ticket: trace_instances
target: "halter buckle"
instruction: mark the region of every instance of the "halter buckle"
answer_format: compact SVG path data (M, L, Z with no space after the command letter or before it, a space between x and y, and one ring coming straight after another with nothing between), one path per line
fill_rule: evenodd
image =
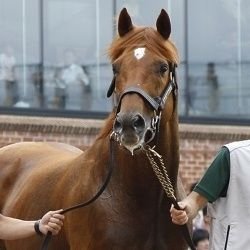
M159 115L157 115L155 109L154 112L154 116L152 118L151 122L151 126L153 130L156 130L158 122L159 122L161 117L161 113L160 111Z

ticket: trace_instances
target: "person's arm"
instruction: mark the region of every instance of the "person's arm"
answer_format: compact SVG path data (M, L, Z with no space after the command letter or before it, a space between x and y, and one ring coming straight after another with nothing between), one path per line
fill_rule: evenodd
M223 147L216 156L214 160L200 181L193 190L183 201L179 202L180 207L184 210L177 210L172 207L170 211L173 223L181 225L184 224L189 220L192 219L197 215L199 210L205 206L209 202L214 202L217 198L225 196L227 191L228 184L230 176L230 158L228 149L225 147Z
M46 235L48 231L52 232L53 235L58 233L63 225L64 216L59 213L63 210L58 210L56 211L51 211L45 214L39 221L29 221L21 220L5 216L1 214L0 215L0 239L7 240L15 240L25 238L36 234L37 233L35 229L35 223L37 222L37 231L41 233L42 234Z
M170 210L170 212L173 223L180 225L186 224L188 221L189 220L193 220L191 219L195 218L198 213L198 211L206 205L208 201L207 200L207 199L198 193L192 191L185 199L180 202L178 202L179 206L184 210L178 210L176 209L172 206Z

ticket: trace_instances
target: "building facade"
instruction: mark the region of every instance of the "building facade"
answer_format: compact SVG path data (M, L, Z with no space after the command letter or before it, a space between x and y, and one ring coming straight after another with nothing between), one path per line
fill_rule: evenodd
M155 26L155 21L162 8L166 9L171 17L172 25L172 31L171 38L175 43L179 51L181 61L178 70L180 95L179 112L181 117L196 119L202 117L209 118L250 119L250 103L249 99L250 89L248 82L250 78L250 34L248 30L250 2L246 0L199 0L187 1L159 0L155 1L145 0L108 0L102 1L82 0L0 0L0 82L0 107L2 113L16 112L15 113L29 112L33 114L50 114L84 116L103 114L111 110L111 101L106 99L106 91L112 78L112 71L106 51L116 32L115 27L117 16L123 7L127 8L135 24ZM3 72L6 67L10 68L9 73Z

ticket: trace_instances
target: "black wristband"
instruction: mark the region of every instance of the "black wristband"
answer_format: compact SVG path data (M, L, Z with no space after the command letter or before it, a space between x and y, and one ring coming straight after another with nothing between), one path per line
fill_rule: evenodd
M37 220L34 224L34 228L36 233L40 236L43 236L43 234L40 230L39 228L40 220Z

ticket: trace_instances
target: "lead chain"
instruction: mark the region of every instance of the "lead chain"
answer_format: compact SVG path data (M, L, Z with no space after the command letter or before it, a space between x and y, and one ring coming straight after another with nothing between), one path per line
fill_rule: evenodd
M145 150L147 157L149 160L154 172L156 175L164 190L167 195L167 197L176 199L175 195L174 194L174 190L168 175L167 170L165 166L161 155L156 152L153 148L148 147ZM158 160L160 164L161 168L158 165L154 158L155 156Z

